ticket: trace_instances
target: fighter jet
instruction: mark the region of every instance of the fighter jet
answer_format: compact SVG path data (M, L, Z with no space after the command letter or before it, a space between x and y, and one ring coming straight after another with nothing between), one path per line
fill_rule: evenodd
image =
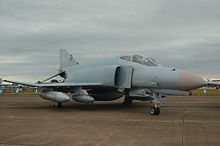
M116 57L113 59L97 60L93 63L81 64L74 59L72 55L68 53L65 49L60 49L60 64L59 73L47 79L43 82L33 83L29 83L6 80L3 81L33 87L42 88L38 95L47 100L54 101L54 108L62 108L62 103L69 101L71 98L77 102L88 103L92 103L96 101L112 101L124 97L124 104L127 105L131 104L133 100L150 101L149 112L152 115L160 115L160 108L162 104L162 98L163 98L169 95L190 95L192 89L194 89L209 85L215 86L220 84L220 83L214 83L205 81L199 76L193 73L180 69L163 66L159 64L151 57L144 57L140 55L126 56ZM55 80L49 83L44 82L56 76L60 76L64 79L61 83Z

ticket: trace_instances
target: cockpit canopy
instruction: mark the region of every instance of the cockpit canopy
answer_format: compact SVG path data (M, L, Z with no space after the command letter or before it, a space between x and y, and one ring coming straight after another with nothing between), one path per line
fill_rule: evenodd
M135 55L131 56L121 56L120 59L128 61L137 63L148 66L158 66L159 65L153 58L149 57L146 58L140 55Z

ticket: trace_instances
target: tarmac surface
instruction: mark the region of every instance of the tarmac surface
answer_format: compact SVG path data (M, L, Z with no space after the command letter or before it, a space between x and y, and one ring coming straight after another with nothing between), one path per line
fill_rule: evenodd
M12 95L0 95L0 145L67 145L98 146L112 145L121 146L169 146L220 146L220 96L171 96L164 99L165 104L161 109L161 114L158 116L151 116L148 114L149 102L136 101L130 106L126 106L122 104L123 99L110 102L96 102L92 104L83 104L72 101L63 104L64 108L60 109L52 109L52 103L34 95L24 95L20 96Z

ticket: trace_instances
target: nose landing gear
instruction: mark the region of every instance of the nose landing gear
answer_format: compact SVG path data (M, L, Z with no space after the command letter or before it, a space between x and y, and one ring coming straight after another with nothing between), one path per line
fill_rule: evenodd
M160 108L162 104L162 98L160 94L154 93L153 93L150 99L150 104L149 111L150 115L159 115L160 113Z

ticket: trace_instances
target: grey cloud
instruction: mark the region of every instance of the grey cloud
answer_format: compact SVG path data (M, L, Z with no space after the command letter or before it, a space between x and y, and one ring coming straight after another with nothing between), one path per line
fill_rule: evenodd
M220 2L216 0L209 1L205 0L190 0L186 1L172 0L161 0L157 1L149 0L142 0L138 1L130 0L116 0L108 1L96 0L92 1L88 0L77 1L73 0L67 0L63 1L55 0L41 0L37 1L21 0L0 0L0 65L1 71L0 76L5 77L11 77L18 80L28 78L25 80L34 80L41 79L57 70L59 63L58 50L61 48L67 48L75 56L81 60L98 57L103 57L103 53L111 56L127 54L139 54L156 58L162 64L176 67L192 71L211 78L220 78L219 59L218 53L220 45L220 10L219 12Z

